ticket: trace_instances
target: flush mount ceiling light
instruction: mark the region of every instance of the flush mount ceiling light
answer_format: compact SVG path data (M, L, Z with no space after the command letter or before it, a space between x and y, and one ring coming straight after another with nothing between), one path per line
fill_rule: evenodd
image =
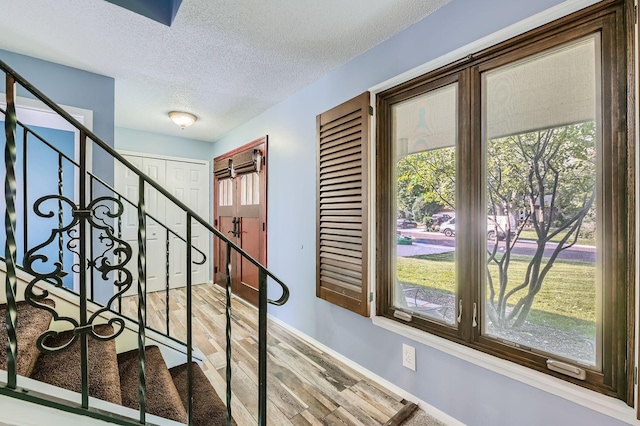
M196 122L197 118L196 116L190 113L177 111L172 111L168 113L168 114L172 121L179 126L184 130L187 127L191 125Z

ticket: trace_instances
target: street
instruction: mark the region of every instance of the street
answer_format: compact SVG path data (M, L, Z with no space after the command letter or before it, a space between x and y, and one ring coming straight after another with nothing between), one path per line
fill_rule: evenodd
M425 254L443 253L454 250L456 237L448 237L441 233L437 232L427 232L418 228L416 229L404 229L400 230L402 235L412 237L414 240L413 244L404 246L398 244L398 256L404 257ZM592 246L575 245L560 252L557 259L589 262L596 262L596 248ZM529 240L518 240L512 250L512 254L531 256L535 253L537 247L535 241ZM558 245L550 241L545 248L544 257L550 257ZM498 250L503 252L505 248L505 241L498 241ZM490 251L493 247L494 241L487 240L487 247Z

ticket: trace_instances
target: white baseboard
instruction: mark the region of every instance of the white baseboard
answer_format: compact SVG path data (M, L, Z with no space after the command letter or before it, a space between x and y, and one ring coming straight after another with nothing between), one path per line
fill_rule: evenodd
M455 426L465 426L463 423L428 403L411 394L405 390L358 364L341 354L309 336L296 329L279 319L268 313L268 318L294 335L323 352L326 353L342 362L357 372L407 400L415 403L429 415L448 425Z

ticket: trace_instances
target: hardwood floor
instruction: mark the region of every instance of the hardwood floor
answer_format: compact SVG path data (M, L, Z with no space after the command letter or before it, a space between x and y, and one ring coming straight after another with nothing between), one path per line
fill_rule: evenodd
M328 425L353 425L362 426L383 425L404 406L402 398L377 385L337 360L304 342L270 320L268 339L268 424L277 426ZM232 409L234 417L239 426L257 424L257 352L257 310L235 298L232 302L232 333ZM225 400L225 329L224 292L219 288L209 284L194 286L193 303L193 317L194 345L205 354L204 371L223 401ZM186 341L186 294L184 289L174 289L170 295L170 335ZM147 317L148 325L160 331L166 330L165 306L165 292L148 294ZM137 297L123 298L123 313L133 318L137 317Z

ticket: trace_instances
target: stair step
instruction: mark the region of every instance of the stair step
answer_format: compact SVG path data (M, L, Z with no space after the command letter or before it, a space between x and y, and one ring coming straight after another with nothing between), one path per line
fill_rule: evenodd
M117 404L122 404L115 340L103 341L88 337L89 384L89 395L96 398ZM81 365L80 344L78 339L70 348L59 352L40 354L31 377L36 380L76 392L81 392ZM62 332L56 337L44 342L49 346L61 345L70 340L73 330ZM95 327L96 334L105 336L112 334L115 330L109 325L99 325Z
M149 346L145 348L146 364L146 412L165 418L183 423L187 423L187 414L159 348L155 346ZM122 400L124 406L135 409L139 409L138 378L138 349L117 355L118 359Z
M192 424L195 426L222 426L226 425L226 407L220 398L203 371L195 361L193 364L193 407ZM188 382L187 363L169 369L171 375L186 410L188 404ZM236 425L235 421L232 419L231 424Z
M18 320L16 330L18 346L17 374L28 377L31 375L35 364L40 353L36 346L36 342L38 337L49 328L52 317L50 313L42 309L35 308L26 302L17 302L17 316ZM0 322L2 326L0 329L0 369L7 370L6 350L7 334L5 317L6 313L6 305L0 305ZM46 299L41 302L49 306L54 307L55 305L54 301L50 299Z

